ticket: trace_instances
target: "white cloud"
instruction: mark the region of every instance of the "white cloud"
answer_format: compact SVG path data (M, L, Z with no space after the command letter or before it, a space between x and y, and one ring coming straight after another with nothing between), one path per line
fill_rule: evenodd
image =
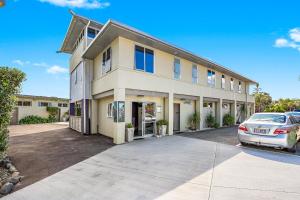
M33 63L33 66L42 67L48 67L49 65L48 64L44 62L39 62L41 63Z
M289 35L292 40L296 42L300 42L300 28L293 28L295 29L291 29L289 32Z
M282 48L284 47L296 49L300 51L300 28L295 28L290 30L289 31L289 39L283 38L279 38L275 40L274 48L275 47Z
M12 63L22 66L27 65L25 64L30 64L30 61L24 61L17 59L15 60L13 60Z
M51 74L52 74L67 73L68 71L68 69L61 67L57 65L53 65L53 66L47 69L47 72Z
M101 8L105 8L111 5L110 4L109 2L101 2L98 0L38 0L41 2L46 2L57 6L64 7L80 8L93 9Z

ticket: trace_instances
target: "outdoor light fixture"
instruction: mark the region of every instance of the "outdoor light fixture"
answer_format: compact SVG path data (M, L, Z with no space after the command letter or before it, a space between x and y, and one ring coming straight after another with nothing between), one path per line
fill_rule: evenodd
M0 7L1 7L5 6L5 0L0 0Z

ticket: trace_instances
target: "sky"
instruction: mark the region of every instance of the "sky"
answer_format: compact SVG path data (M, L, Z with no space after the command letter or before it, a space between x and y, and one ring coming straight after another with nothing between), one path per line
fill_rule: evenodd
M261 90L267 92L275 99L282 98L300 98L300 17L299 13L300 1L290 0L281 1L261 0L247 0L243 1L223 0L197 1L187 0L183 1L155 0L148 1L126 0L105 0L101 1L95 0L7 0L5 6L0 9L0 66L16 67L26 73L27 79L22 86L22 94L64 97L69 97L69 81L68 66L70 54L56 53L60 48L71 19L70 8L78 14L104 23L110 18L138 29L170 43L188 50L196 54L214 61L227 67L260 83Z

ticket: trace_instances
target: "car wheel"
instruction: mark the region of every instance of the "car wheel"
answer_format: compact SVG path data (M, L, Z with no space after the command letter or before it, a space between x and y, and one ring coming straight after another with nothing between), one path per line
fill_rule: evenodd
M295 144L292 148L288 148L288 152L295 153L297 149L297 144Z
M241 142L239 143L243 146L247 146L247 143L243 142Z

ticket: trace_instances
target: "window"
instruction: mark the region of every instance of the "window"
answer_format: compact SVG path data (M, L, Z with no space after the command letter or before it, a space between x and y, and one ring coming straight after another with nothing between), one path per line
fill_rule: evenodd
M211 70L208 70L207 76L208 78L208 85L214 87L215 85L215 72Z
M181 72L180 59L175 58L174 61L174 79L179 80L181 77Z
M32 102L30 101L18 101L17 104L17 106L32 106Z
M75 70L75 84L77 84L77 77L78 79L77 74L77 67Z
M96 30L92 28L88 28L87 32L87 36L90 38L95 38L96 34L97 34Z
M230 90L233 91L234 89L234 80L235 79L231 78L230 83Z
M66 103L58 103L58 107L68 107L68 104Z
M221 88L224 89L225 89L226 80L225 79L225 75L222 75L221 82Z
M102 74L106 74L107 72L111 71L111 49L110 47L105 51L104 52L102 56Z
M241 93L242 87L241 81L239 81L238 90L239 93Z
M41 107L51 107L52 104L49 102L38 102L38 106Z
M192 69L192 83L196 83L194 84L198 83L198 70L197 65L193 64Z
M111 103L109 103L107 107L107 117L111 118L113 115L113 104Z
M154 73L154 51L146 48L141 47L136 45L135 48L135 69L151 73Z

